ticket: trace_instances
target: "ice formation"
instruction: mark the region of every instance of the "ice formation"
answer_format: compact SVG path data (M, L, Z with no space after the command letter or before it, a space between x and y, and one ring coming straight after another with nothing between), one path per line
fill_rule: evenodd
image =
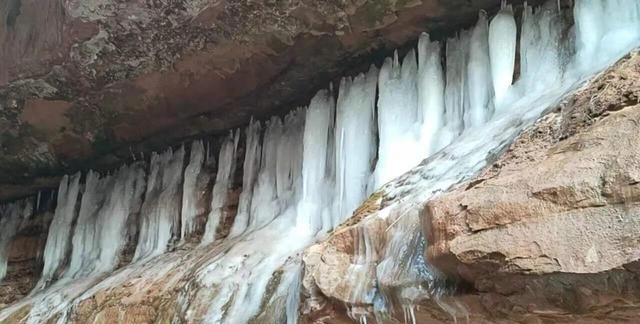
M376 140L375 111L375 99L378 70L372 66L367 74L361 74L353 78L344 78L341 83L337 100L336 115L335 152L336 192L336 203L334 215L346 215L355 209L369 193L367 189L369 185L376 153L374 149ZM341 217L335 217L332 226L341 221ZM332 156L328 156L328 163L331 163Z
M76 174L72 176L66 176L62 179L57 192L57 205L53 219L49 229L49 233L43 254L44 266L40 279L36 286L35 290L42 289L49 285L63 265L63 261L65 260L68 247L71 243L72 225L77 215L76 203L79 198L81 174Z
M22 302L38 305L28 317L34 323L49 313L64 312L99 289L123 283L129 275L153 280L168 280L172 273L196 279L180 291L178 311L187 321L213 323L245 323L265 314L264 305L272 305L286 323L297 323L301 267L300 252L342 222L374 190L399 198L374 215L390 224L384 238L370 236L365 227L359 228L356 252L348 277L353 281L352 300L365 301L349 309L350 316L364 323L399 308L405 312L407 321L415 321L413 305L426 298L437 298L443 292L439 274L421 257L425 243L416 206L429 197L475 175L524 128L557 103L582 82L640 44L640 4L635 1L576 0L574 11L575 27L573 34L565 32L569 25L552 2L534 10L525 4L520 37L520 77L514 81L516 30L512 11L506 7L491 21L481 12L476 26L443 43L432 42L427 34L420 38L417 50L409 51L401 60L398 54L386 60L379 71L373 66L368 73L342 80L337 95L331 90L321 90L307 107L298 108L282 118L276 116L265 122L252 121L246 129L241 151L239 130L224 140L219 155L204 243L193 252L173 252L185 259L153 258L169 250L178 238L192 234L196 212L193 197L204 154L202 143L194 142L185 171L184 148L152 155L145 185L143 167L132 165L112 175L87 174L78 211L75 207L80 196L80 175L63 178L58 193L58 203L44 253L45 267L38 288L43 288L65 271L65 280L114 269L122 247L124 226L139 208L140 233L133 263L105 280L83 284L87 292L54 287ZM235 168L242 167L242 185L236 214L228 237L218 236ZM465 315L463 306L441 304L450 314ZM19 308L20 304L0 311L0 321ZM381 252L370 249L380 238L385 240ZM181 263L190 257L199 258L186 270ZM7 206L0 221L6 222ZM6 243L0 239L0 254ZM65 265L69 248L71 262ZM243 157L242 166L234 164Z
M205 161L205 148L203 142L199 140L192 142L190 154L189 163L184 172L183 191L181 217L181 239L184 241L192 235L196 228L196 217L199 211L197 206L198 194L197 189L198 179Z
M489 32L489 44L491 68L495 98L494 100L497 112L504 108L502 105L504 97L512 83L515 65L517 40L517 27L511 6L506 4L506 0L503 0L501 10L491 21Z
M464 123L466 128L477 127L484 125L494 112L494 101L491 71L490 55L488 39L488 21L487 14L481 10L476 26L473 28L469 42L469 58L467 65L466 87L469 92L469 108L464 114Z
M17 233L24 221L27 221L34 211L33 199L25 199L4 205L0 205L0 283L6 275L10 245L15 234Z
M182 184L183 167L185 150L181 147L174 152L170 149L159 155L154 153L151 158L149 175L148 175L145 198L141 211L141 222L138 243L134 257L135 261L161 254L168 250L170 243L177 238L180 232L179 226Z
M142 196L145 187L144 172L140 164L135 164L123 167L113 175L108 175L101 178L97 173L92 171L87 174L78 216L73 234L70 264L63 277L70 278L77 278L94 274L106 273L115 269L119 262L120 255L127 241L127 225L130 215L137 213L140 208Z
M224 142L221 147L218 162L218 168L214 187L213 187L211 204L205 232L201 242L205 244L215 241L218 227L223 219L224 213L223 207L226 205L228 193L231 188L232 177L235 171L236 157L236 152L238 148L239 138L239 133L237 130L234 135L230 135Z

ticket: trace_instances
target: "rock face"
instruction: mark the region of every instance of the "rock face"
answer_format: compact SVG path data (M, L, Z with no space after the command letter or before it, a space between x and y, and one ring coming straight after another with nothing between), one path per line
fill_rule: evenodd
M408 1L223 1L195 0L135 2L113 1L6 0L0 4L0 91L0 200L5 200L55 186L57 176L83 168L110 168L143 152L160 149L196 135L216 133L248 123L251 116L262 118L290 109L336 77L357 66L361 60L416 39L420 32L450 30L474 20L478 8L493 9L500 5L498 0L476 2L424 0Z
M447 323L465 317L473 323L512 323L571 322L590 323L633 322L640 310L640 251L637 246L640 241L639 181L640 171L640 141L637 136L640 117L640 89L636 80L640 77L640 55L635 52L578 92L557 111L550 113L520 135L492 166L473 179L412 209L422 217L423 230L426 240L425 259L448 277L457 279L459 287L441 297L419 303L413 314L419 323ZM358 310L365 310L371 300L357 299L366 288L359 284L400 287L401 283L382 282L373 272L359 271L360 280L353 280L354 268L360 258L358 232L369 231L374 239L370 243L378 252L394 241L387 233L392 226L370 212L357 212L355 222L338 231L328 240L308 249L305 255L305 321L309 323L346 323L359 318ZM381 197L374 210L394 203L395 197ZM399 308L394 315L401 322L403 312ZM379 262L374 253L368 260Z

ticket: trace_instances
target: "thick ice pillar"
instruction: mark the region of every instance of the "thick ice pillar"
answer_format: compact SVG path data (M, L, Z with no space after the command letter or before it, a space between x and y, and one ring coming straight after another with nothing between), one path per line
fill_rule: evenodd
M489 53L488 38L488 25L486 13L481 11L476 25L471 34L469 60L467 67L467 86L469 90L469 110L465 112L465 128L482 126L492 115L494 110L493 101L493 90L491 72L491 65Z
M469 95L467 83L467 69L469 57L469 47L471 34L467 31L462 31L458 37L447 40L446 59L446 77L445 100L446 111L445 116L445 131L442 135L442 142L448 143L461 134L465 126L464 119L464 113L469 110Z
M222 145L219 153L218 166L215 183L212 192L211 207L206 226L205 233L202 239L202 244L207 244L213 242L218 238L217 235L219 225L224 218L224 208L227 204L229 192L233 184L233 178L236 168L236 156L239 140L239 131L237 130L226 138Z
M334 155L329 152L331 136L333 131L334 101L333 97L327 90L322 90L315 95L306 111L303 141L302 180L302 195L297 207L296 227L312 235L324 228L331 228L332 222L329 217L333 200L331 198L333 184L328 180L328 164L334 162L328 160Z
M43 255L44 262L44 266L41 277L34 290L39 290L45 288L54 278L66 259L72 233L72 225L77 215L76 203L79 197L81 173L78 173L72 176L66 176L62 179L58 190L57 205L55 212L49 231Z
M8 263L8 254L13 239L19 230L22 223L32 215L34 211L33 207L33 203L31 199L26 199L4 205L0 205L0 283L6 275Z
M417 79L418 95L418 117L420 133L420 153L422 158L426 158L445 145L447 144L436 136L442 135L445 113L445 98L444 100L445 86L442 66L441 47L440 42L431 42L429 35L424 32L419 39L418 48L418 66L419 66Z
M193 233L196 228L195 218L199 215L198 206L198 199L200 195L197 191L198 178L201 172L205 157L205 149L202 141L198 140L192 143L191 148L189 163L184 173L183 194L182 200L181 223L181 237L183 241L189 237Z
M243 165L243 170L242 191L239 198L238 210L230 232L229 237L235 237L243 233L248 226L251 203L253 196L254 185L258 175L258 171L260 167L261 155L260 133L261 127L260 123L252 120L250 124L245 131L246 136L245 153Z
M342 79L340 86L336 114L335 141L336 152L335 156L336 184L336 211L332 226L336 225L353 211L368 196L367 188L373 167L373 161L375 157L375 99L378 70L373 65L367 74L361 74L353 79L349 77Z
M170 149L159 155L155 153L151 157L150 169L144 203L141 212L141 224L138 243L134 257L135 261L158 255L165 252L173 240L179 236L180 230L178 226L181 213L180 212L183 167L184 159L184 146L174 152Z
M417 69L416 52L412 50L407 53L400 66L397 51L393 59L387 58L380 71L379 77L378 120L379 137L378 160L375 172L375 187L379 187L418 164L422 158L417 153L420 149L418 145L419 131L416 126L418 118L417 107L418 102L416 81Z
M504 109L503 105L504 97L512 83L515 65L517 36L517 26L513 14L512 7L503 0L501 9L491 22L489 32L489 46L493 84L495 96L495 103L496 111Z

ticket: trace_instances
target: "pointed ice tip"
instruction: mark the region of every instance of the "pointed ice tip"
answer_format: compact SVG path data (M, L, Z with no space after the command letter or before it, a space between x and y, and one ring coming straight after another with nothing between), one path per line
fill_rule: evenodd
M429 42L431 41L430 36L430 34L426 32L422 32L419 39L419 42Z

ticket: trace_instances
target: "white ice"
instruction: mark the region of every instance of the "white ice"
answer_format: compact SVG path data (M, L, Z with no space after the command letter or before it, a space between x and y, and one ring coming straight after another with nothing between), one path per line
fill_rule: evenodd
M493 22L495 32L490 32L487 18L482 12L473 31L465 31L447 42L445 71L439 65L439 50L445 47L422 36L417 51L409 51L400 64L398 55L385 61L377 77L378 94L377 107L373 107L375 71L343 81L336 99L332 91L322 90L312 101L309 107L296 109L283 118L275 117L262 125L253 121L246 131L243 170L243 185L236 217L229 237L217 244L199 247L213 253L193 271L198 285L213 293L209 298L192 300L180 306L185 318L208 323L245 323L260 313L265 297L279 305L290 324L296 322L300 274L300 253L345 218L367 193L377 189L397 199L373 217L379 217L391 224L384 235L388 241L381 256L371 250L371 236L363 232L357 244L358 253L352 265L354 280L362 280L361 271L370 266L376 266L375 283L361 281L354 283L381 312L396 304L407 311L407 321L413 321L413 306L423 298L437 298L441 294L440 277L423 259L424 239L420 230L419 206L429 198L478 173L525 128L596 72L601 71L631 48L640 45L640 5L634 1L577 0L575 4L575 48L571 34L560 37L564 24L558 12L546 5L536 10L526 8L521 37L521 71L519 80L510 80L513 33L510 16ZM129 271L143 277L160 278L172 272L186 271L169 255L162 268L146 268L147 258L165 252L180 233L179 227L184 150L152 156L142 213L142 225L135 260L140 261L98 285L106 288L124 279ZM56 277L65 258L79 192L79 176L63 179L59 191L58 206L45 251L45 270L40 288ZM56 286L56 291L39 295L33 302L36 306L29 316L35 322L47 314L67 311L77 294ZM351 309L358 320L367 321L366 304ZM495 48L497 42L490 41L490 34L508 41L509 50ZM463 314L461 306L443 305L450 313ZM282 280L276 288L268 286L276 274ZM0 311L0 321L16 308ZM494 101L504 108L494 115ZM367 177L374 178L374 185L366 188ZM509 62L494 62L496 57L505 57ZM189 286L184 288L184 297L189 295ZM82 298L89 298L91 289ZM197 314L194 309L206 310Z

